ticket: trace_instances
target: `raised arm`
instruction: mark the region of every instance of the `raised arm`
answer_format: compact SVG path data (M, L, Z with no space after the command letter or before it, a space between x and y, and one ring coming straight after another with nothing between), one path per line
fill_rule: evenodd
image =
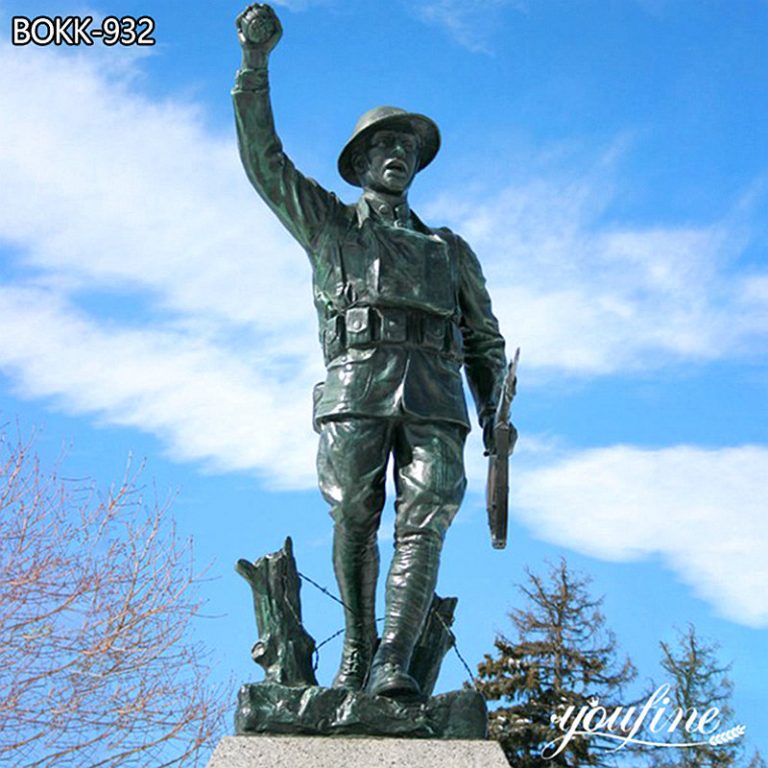
M282 34L282 28L278 17L268 5L253 4L237 17L236 26L242 50L242 65L237 74L235 87L232 91L241 159L247 175L256 190L300 244L311 253L329 218L339 204L336 197L299 172L283 151L282 144L275 131L270 99L267 64L270 52L277 44Z

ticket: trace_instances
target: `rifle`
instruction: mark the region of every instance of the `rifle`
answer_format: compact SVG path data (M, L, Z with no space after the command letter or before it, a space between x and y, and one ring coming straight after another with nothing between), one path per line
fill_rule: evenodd
M489 465L486 495L486 504L493 548L502 549L506 547L508 518L508 460L513 451L518 435L517 430L509 421L510 406L516 393L516 374L520 351L518 347L506 373L494 419L494 450L489 455Z

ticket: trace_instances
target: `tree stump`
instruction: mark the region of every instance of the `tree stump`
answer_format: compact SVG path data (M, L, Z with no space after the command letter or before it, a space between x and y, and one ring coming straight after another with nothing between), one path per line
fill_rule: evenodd
M300 582L292 549L292 539L288 537L283 548L277 552L262 557L252 563L244 559L238 561L236 571L247 580L252 589L254 608L259 638L252 650L252 659L265 670L265 682L294 687L314 686L318 684L313 669L313 655L316 643L303 626L301 617Z
M424 696L429 697L433 692L444 656L454 644L454 636L450 629L453 623L455 609L458 601L456 597L450 597L442 598L435 594L423 629L414 651L409 671L411 675L418 683Z

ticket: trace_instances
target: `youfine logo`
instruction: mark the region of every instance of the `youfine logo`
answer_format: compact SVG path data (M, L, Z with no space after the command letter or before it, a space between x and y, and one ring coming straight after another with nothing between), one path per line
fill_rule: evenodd
M589 705L578 708L572 705L551 716L551 722L564 734L554 739L543 748L541 754L546 759L552 759L561 754L574 737L599 737L615 742L614 752L628 745L686 749L708 745L713 747L722 746L733 742L745 735L746 727L740 724L726 730L721 730L720 711L717 707L711 707L700 712L695 709L685 710L671 706L670 686L664 683L652 694L642 706L616 707L610 710L600 705L599 699L589 699Z

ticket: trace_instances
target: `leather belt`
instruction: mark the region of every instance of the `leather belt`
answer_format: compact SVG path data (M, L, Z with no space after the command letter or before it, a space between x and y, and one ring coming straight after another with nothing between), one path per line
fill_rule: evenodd
M326 320L323 330L323 347L327 363L348 349L388 345L417 347L460 360L462 351L462 338L457 323L451 318L417 310L388 307L377 307L362 306L351 308Z

